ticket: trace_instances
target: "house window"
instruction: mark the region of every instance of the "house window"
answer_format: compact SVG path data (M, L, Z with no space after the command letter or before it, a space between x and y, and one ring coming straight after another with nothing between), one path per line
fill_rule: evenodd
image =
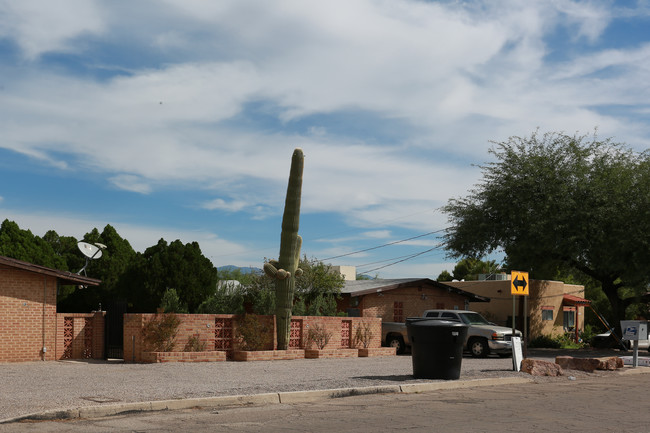
M394 316L393 321L396 322L402 322L404 321L403 308L403 302L394 301Z
M573 331L575 328L575 315L576 311L575 307L563 307L563 326L565 331Z
M553 321L553 307L542 307L542 320L545 321Z

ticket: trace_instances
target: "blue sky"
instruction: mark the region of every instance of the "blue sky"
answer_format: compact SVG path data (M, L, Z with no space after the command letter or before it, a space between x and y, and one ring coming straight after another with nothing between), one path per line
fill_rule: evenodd
M380 0L284 1L112 0L0 1L0 215L41 236L49 229L75 237L110 223L140 252L160 240L196 241L215 265L261 266L264 258L278 256L280 225L292 150L299 146L306 152L300 232L304 239L303 253L322 260L445 229L448 220L438 209L452 197L463 196L481 176L476 165L489 160L490 141L530 135L534 130L591 133L597 127L601 138L611 137L640 151L650 147L650 1L426 1ZM435 234L327 261L335 265L357 265L359 270L385 277L435 277L444 269L453 269ZM424 254L381 269L375 269L427 250Z

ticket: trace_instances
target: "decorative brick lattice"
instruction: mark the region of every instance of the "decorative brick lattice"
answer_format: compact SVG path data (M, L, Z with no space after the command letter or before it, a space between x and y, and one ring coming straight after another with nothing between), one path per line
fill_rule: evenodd
M84 318L84 347L82 357L85 359L91 359L93 356L93 349L92 351L93 343L93 318Z
M403 306L403 302L398 301L394 301L394 312L393 316L394 316L393 322L402 322L404 321Z
M303 323L302 319L291 319L289 347L292 348L297 349L301 348L302 342L302 337Z
M64 327L63 331L64 337L63 345L64 349L62 357L64 359L72 359L72 347L74 331L74 319L70 317L64 317Z
M232 343L233 339L233 330L232 319L228 318L215 318L215 350L227 350L232 349L233 345Z
M344 348L350 348L351 346L350 336L351 326L351 321L349 320L342 320L341 323L341 347Z

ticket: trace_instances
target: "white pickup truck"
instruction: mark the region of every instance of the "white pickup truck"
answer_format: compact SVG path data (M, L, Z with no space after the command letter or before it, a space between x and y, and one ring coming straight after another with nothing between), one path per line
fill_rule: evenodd
M485 357L491 353L501 356L510 356L512 352L511 338L513 329L496 325L490 322L478 313L465 310L425 310L422 317L427 317L455 321L469 325L467 339L464 343L466 350L470 352L473 357ZM405 323L397 322L384 322L382 326L382 343L386 346L396 347L398 353L404 353L410 345ZM515 329L515 335L521 337L522 333Z

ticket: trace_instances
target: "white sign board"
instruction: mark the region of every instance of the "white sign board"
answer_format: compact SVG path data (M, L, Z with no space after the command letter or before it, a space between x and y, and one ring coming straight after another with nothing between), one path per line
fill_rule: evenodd
M513 336L511 341L512 343L512 350L513 370L518 372L521 368L521 363L523 359L522 347L521 342L521 338Z

